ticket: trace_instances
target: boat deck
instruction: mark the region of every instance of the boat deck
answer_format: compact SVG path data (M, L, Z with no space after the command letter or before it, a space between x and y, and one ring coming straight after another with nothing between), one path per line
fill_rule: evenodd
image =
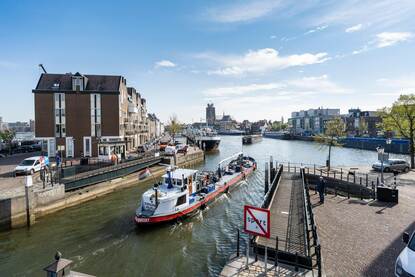
M306 256L306 241L304 229L304 224L305 220L304 215L304 194L302 189L301 178L299 174L283 172L278 188L275 192L269 207L271 214L271 236L269 239L261 237L256 237L256 243L261 246L266 246L270 248L276 249L276 238L278 238L278 250L293 254L297 253L302 256Z

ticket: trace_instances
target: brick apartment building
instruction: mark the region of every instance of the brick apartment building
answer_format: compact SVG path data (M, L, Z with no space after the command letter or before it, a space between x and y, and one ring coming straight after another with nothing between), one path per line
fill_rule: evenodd
M36 87L33 91L35 108L35 137L43 141L44 149L51 158L59 151L63 157L108 157L113 153L124 156L127 151L132 149L148 140L145 101L134 88L127 88L127 83L125 78L121 76L99 75L84 75L78 73L54 74L45 73L41 75Z

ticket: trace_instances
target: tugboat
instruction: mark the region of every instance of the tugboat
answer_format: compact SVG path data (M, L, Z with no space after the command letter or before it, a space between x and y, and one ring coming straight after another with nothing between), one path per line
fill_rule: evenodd
M166 173L162 178L162 182L154 185L154 187L146 191L142 196L141 202L136 212L135 221L138 225L146 225L173 221L182 218L193 215L198 212L199 209L203 209L223 192L228 192L230 187L234 186L255 170L257 165L255 160L251 157L245 156L241 153L238 153L220 162L216 171L202 171L178 168L176 169L169 167Z

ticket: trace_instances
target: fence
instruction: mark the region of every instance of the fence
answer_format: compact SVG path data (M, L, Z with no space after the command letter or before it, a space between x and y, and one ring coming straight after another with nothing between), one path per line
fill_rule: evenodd
M304 169L305 176L311 188L314 188L317 183L320 176L326 180L326 191L331 192L336 195L340 194L349 198L352 196L355 197L360 197L361 199L376 198L376 191L381 182L379 177L366 173L362 173L352 168L348 170L341 168L332 168L329 170L324 166L313 164L294 163L286 162L285 165L285 169L289 172L299 172Z
M143 169L161 162L162 158L161 156L155 157L155 156L132 160L115 165L109 166L79 174L66 178L60 180L65 186L65 191L69 191L81 188L98 183L113 179L122 177L132 173Z

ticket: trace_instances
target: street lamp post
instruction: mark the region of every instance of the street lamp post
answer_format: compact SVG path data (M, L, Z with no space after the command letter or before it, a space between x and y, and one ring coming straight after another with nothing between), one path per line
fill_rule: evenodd
M383 147L379 146L380 147L377 147L378 156L378 160L380 160L381 164L381 183L383 186L384 180L383 172L384 170L384 156L385 158L384 151L385 149Z
M391 145L390 147L392 140L391 138L387 138L386 141L387 146L388 144L388 153L387 151L388 158L389 160L389 154L391 151Z

